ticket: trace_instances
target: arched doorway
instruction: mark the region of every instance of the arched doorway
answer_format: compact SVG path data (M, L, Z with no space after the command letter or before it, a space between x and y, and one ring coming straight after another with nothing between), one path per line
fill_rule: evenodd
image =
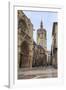
M20 60L19 66L21 69L21 67L25 68L29 67L29 46L27 42L25 41L23 41L22 45L21 43L21 47Z

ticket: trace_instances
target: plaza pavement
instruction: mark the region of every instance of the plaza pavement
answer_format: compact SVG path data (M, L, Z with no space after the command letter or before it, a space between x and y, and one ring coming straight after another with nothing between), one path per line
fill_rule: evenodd
M32 79L45 78L54 78L52 77L56 78L57 76L57 69L55 69L55 68L51 66L46 66L48 67L35 67L31 69L26 68L22 69L22 68L18 70L18 79Z

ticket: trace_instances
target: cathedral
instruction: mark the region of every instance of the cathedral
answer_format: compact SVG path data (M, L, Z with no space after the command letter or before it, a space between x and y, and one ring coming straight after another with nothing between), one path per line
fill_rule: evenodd
M18 31L17 29L18 32L18 36L17 34L18 38L18 43L17 41L18 45L18 47L17 45L18 49L17 52L18 50L18 67L21 68L31 68L32 67L33 53L33 26L29 18L24 14L22 10L18 10L17 12L18 24Z
M33 39L33 25L28 17L24 14L22 10L18 10L17 14L18 22L18 31L17 29L18 33L18 47L17 45L18 49L18 68L32 68L33 66L37 67L35 66L43 66L47 64L46 60L47 62L47 53L46 55L47 46L46 31L43 27L43 23L41 20L40 25L40 27L37 31L37 43L35 43L35 41Z

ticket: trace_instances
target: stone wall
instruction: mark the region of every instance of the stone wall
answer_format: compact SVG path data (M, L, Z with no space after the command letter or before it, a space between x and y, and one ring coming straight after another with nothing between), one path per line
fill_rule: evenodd
M32 51L33 47L33 26L29 18L24 14L22 10L18 10L17 12L18 24L18 31L17 29L18 33L18 67L22 67L27 68L25 67L31 68L32 67L33 53L33 49ZM24 48L24 52L23 50ZM27 52L27 53L26 54L26 52ZM25 62L24 63L24 61L25 61ZM26 64L26 62L27 62L27 63Z
M34 42L33 48L34 46L33 51L33 61L32 65L33 67L42 66L46 66L47 64L47 56L45 51L43 47L39 45L38 45Z
M51 54L52 60L51 58L52 62L52 65L57 68L57 61L58 63L57 58L58 44L58 37L57 39L58 35L57 37L58 33L58 23L56 22L54 22L53 25L52 38L52 46L51 50L52 56Z

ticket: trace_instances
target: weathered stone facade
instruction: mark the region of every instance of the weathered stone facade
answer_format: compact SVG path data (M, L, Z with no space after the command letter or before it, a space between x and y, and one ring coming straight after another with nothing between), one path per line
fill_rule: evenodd
M52 65L57 68L57 57L58 45L58 41L57 43L58 37L58 23L56 22L54 22L53 25L52 38L52 44L51 51L51 55L52 59L51 59L52 61Z
M27 17L23 12L22 10L18 10L17 12L18 24L18 31L17 29L18 33L18 67L22 68L20 67L27 68L25 67L31 68L32 67L33 53L33 26L29 18L27 18Z
M43 47L39 45L37 45L34 41L33 48L33 61L32 65L35 67L36 66L46 66L47 64L46 60L47 58L46 53Z
M43 29L43 23L41 20L40 29L38 29L37 34L37 45L33 40L33 26L29 18L24 14L22 10L18 10L17 12L18 24L18 31L17 29L18 33L17 32L18 36L18 67L21 68L32 68L32 66L43 66L47 65L47 54L46 49L47 51L47 47L46 42L47 44L46 35L46 31L47 30Z

